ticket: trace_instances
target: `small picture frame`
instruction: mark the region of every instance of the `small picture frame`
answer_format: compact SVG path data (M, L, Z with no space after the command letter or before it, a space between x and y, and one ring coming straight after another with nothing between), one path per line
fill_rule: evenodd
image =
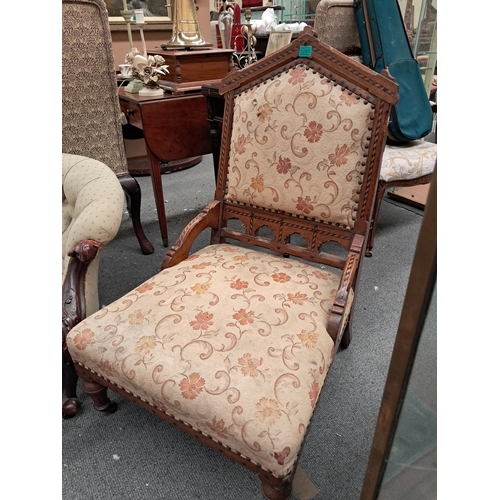
M292 38L292 30L283 30L281 31L271 31L269 34L268 42L265 54L267 56L272 53L284 47L289 44Z

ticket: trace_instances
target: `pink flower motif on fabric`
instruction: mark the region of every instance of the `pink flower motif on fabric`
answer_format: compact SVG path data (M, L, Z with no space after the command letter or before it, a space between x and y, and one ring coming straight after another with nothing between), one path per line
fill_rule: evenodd
M260 174L256 177L251 178L251 182L250 186L254 189L259 192L259 193L263 191L265 187L264 182L263 174Z
M309 395L311 403L311 407L314 408L319 392L319 384L315 381L313 381L311 385L311 389L309 393Z
M274 273L272 276L272 277L274 281L279 283L283 283L287 282L291 280L291 277L285 273L281 272L279 273Z
M94 333L89 329L85 329L79 333L75 335L74 340L75 345L77 349L81 350L85 350L86 348L93 339L94 337Z
M314 143L318 142L321 138L323 133L323 126L314 121L312 121L308 124L308 128L305 129L304 134L304 135L310 143Z
M233 281L230 285L230 287L237 290L241 290L247 288L248 288L248 282L244 281L243 281L239 278L235 281Z
M348 163L348 157L351 152L348 146L345 144L342 146L336 146L335 153L329 154L328 158L332 166L336 166L339 167Z
M299 305L303 305L308 299L307 295L299 292L298 292L294 294L288 293L288 299L294 303L295 304Z
M203 269L212 265L212 263L210 262L203 262L201 263L192 265L192 268L195 269Z
M263 123L266 121L270 121L273 111L270 106L266 103L258 108L257 112L257 116L260 122Z
M181 390L182 396L186 399L194 400L201 392L205 384L205 380L198 373L194 372L180 382L179 386Z
M155 284L154 280L153 282L149 283L143 283L143 284L136 288L136 291L140 293L144 293L148 291L153 289L153 287Z
M190 322L190 326L192 326L194 330L206 330L213 325L212 319L214 314L206 312L200 312L195 316L195 320Z
M241 370L244 376L248 375L253 378L256 378L260 372L259 373L258 367L262 365L263 361L263 358L257 359L252 357L250 353L246 353L238 359L238 362L241 366Z
M292 166L291 162L289 158L282 158L280 155L278 162L277 169L278 173L283 174L287 174L290 170Z
M267 421L269 425L274 425L276 421L280 418L280 412L278 408L278 403L276 400L262 397L256 405L256 416L261 423Z
M296 207L297 209L305 214L309 214L314 208L311 202L312 201L310 197L311 196L306 196L305 198L299 197L297 201Z
M245 146L248 144L244 135L239 135L237 139L238 140L234 142L234 147L235 151L239 154L244 154L245 152Z
M254 321L252 317L255 316L255 315L254 311L248 311L248 312L243 309L240 309L239 311L235 313L232 317L238 322L242 325L250 324Z
M141 310L138 310L128 315L128 319L130 324L143 324L146 319L147 321L147 315L151 313L151 310L145 312Z
M340 98L349 107L358 103L359 101L357 97L354 93L350 93L348 90L344 90L341 95Z
M153 350L156 344L156 336L142 336L137 342L133 351L137 354L147 355L152 350Z
M303 83L306 77L306 72L305 68L296 66L298 67L296 67L290 71L290 77L288 81L290 84L295 85L302 83Z

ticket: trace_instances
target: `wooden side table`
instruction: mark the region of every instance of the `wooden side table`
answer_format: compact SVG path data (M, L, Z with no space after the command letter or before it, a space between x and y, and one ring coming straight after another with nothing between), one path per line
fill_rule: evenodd
M119 95L120 108L127 118L130 125L137 127L143 131L147 154L150 162L150 171L161 234L164 246L168 246L168 237L166 216L161 175L162 162L173 162L177 160L183 160L212 153L212 146L210 135L210 126L208 121L206 97L200 91L182 94L172 94L166 93L160 97L143 97L125 92L124 88L119 88Z

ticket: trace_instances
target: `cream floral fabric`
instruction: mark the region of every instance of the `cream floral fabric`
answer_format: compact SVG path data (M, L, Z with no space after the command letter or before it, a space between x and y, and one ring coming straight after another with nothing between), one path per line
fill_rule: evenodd
M364 171L364 159L373 118L373 106L325 78L318 78L314 71L301 65L297 66L236 97L232 135L226 199L233 202L266 208L272 211L276 207L299 216L330 222L345 227L353 227L359 201L360 185ZM316 171L314 176L309 173L312 165Z
M124 205L124 196L122 187L116 176L111 169L99 161L81 156L66 154L62 154L62 276L64 280L69 259L68 252L80 241L86 239L93 239L104 245L110 242L116 235L120 227ZM89 266L85 281L85 296L87 313L93 313L99 308L97 279L99 259L99 254Z
M400 180L409 180L418 178L433 172L437 159L437 144L421 140L415 140L403 145L386 145L384 150L381 168L380 179L386 182L390 182Z
M296 459L334 352L334 343L325 328L339 281L339 274L293 260L233 245L221 244L206 247L179 264L163 271L73 328L67 338L68 348L73 359L177 419L187 423L217 441L257 463L278 477L288 473Z

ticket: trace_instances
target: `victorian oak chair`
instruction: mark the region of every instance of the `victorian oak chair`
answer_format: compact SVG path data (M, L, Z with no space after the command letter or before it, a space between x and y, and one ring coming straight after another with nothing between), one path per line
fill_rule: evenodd
M132 221L133 227L141 249L144 254L154 253L154 248L147 238L143 230L140 218L141 192L138 182L129 174L125 152L112 44L106 4L103 0L62 0L62 152L85 156L103 162L116 174L126 195L127 209Z
M62 357L64 394L66 399L63 403L63 418L70 418L76 414L80 406L76 392L78 380L71 357L66 349L65 338L68 331L88 315L92 314L99 309L98 272L102 248L116 236L121 224L124 200L124 192L116 176L108 166L96 160L81 156L62 153L62 322L63 344Z
M214 200L188 224L164 258L161 272L70 330L66 343L86 393L93 399L95 409L112 414L118 407L106 395L109 388L259 475L266 499L289 499L303 441L326 376L339 346L347 347L352 339L350 326L371 217L390 110L397 101L397 86L392 79L374 72L319 41L308 28L294 42L242 70L234 70L221 81L220 90L225 100L220 162ZM205 230L211 231L210 245L190 254L192 243Z

